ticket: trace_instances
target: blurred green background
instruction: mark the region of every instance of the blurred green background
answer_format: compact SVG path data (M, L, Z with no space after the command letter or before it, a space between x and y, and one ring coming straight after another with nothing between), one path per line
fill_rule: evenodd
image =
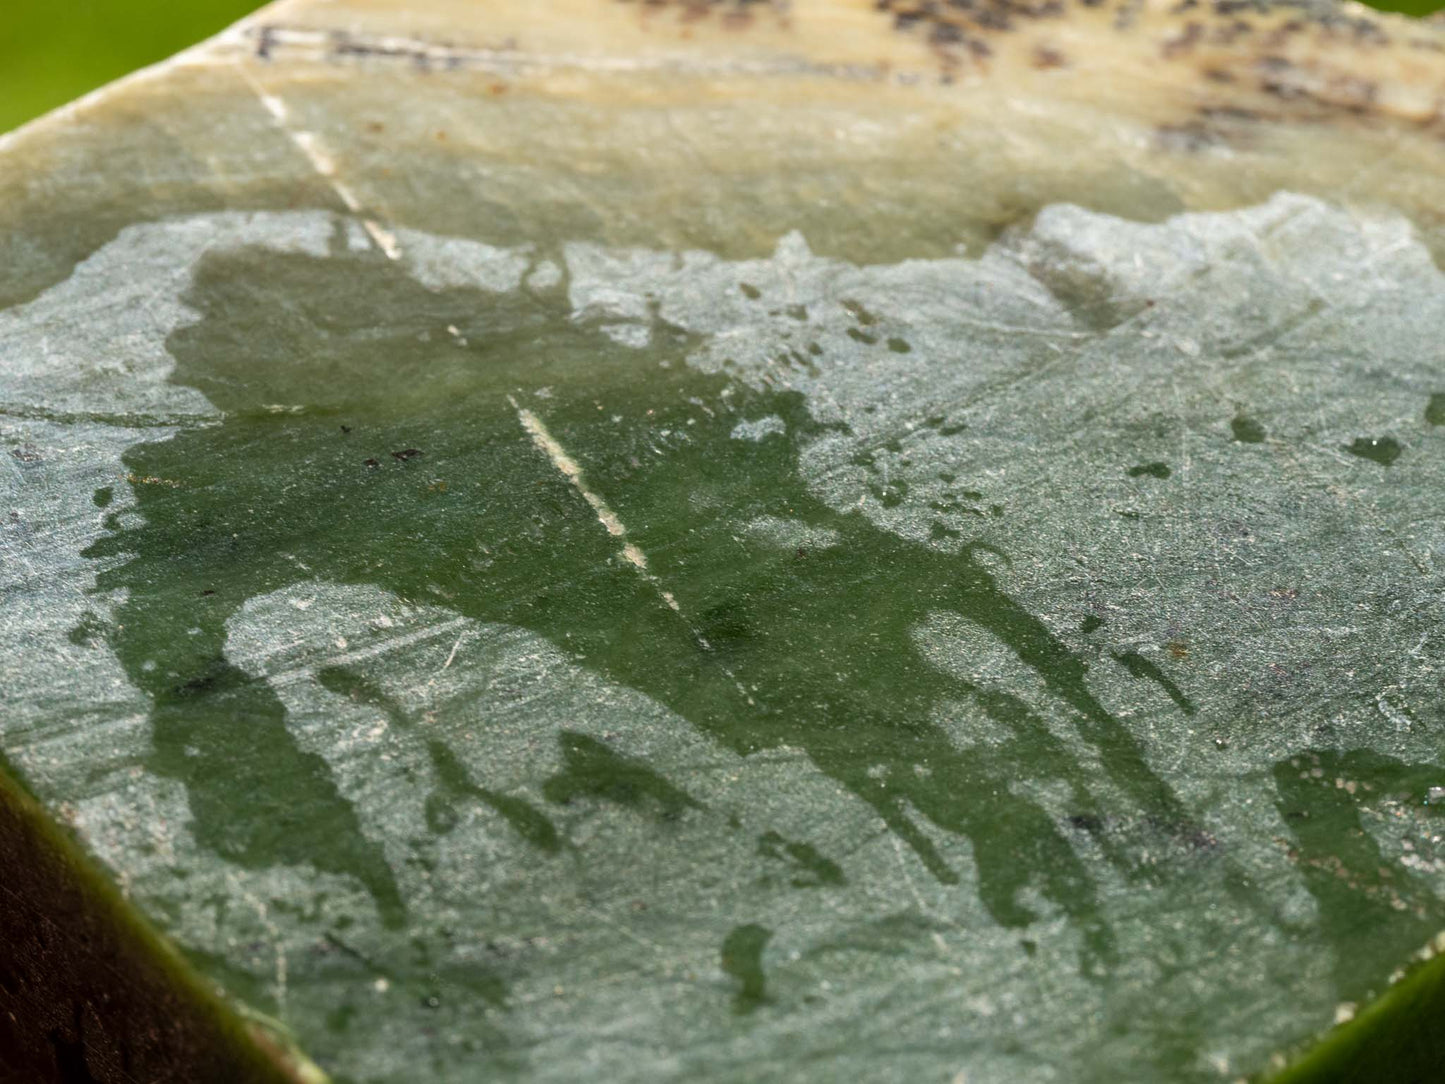
M0 133L133 70L162 59L213 34L261 6L261 0L0 0Z
M218 31L261 5L258 0L0 0L0 133L130 71L162 59ZM1379 0L1372 6L1420 15L1439 9L1445 0Z

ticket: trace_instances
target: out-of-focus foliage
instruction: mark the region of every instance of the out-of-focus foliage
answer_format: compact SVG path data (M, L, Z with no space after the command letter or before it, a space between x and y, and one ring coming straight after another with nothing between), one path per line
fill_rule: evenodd
M1365 0L1369 6L1385 11L1393 11L1421 17L1432 15L1442 9L1442 5L1439 0Z
M0 133L131 71L162 59L214 33L260 6L260 0L0 0Z

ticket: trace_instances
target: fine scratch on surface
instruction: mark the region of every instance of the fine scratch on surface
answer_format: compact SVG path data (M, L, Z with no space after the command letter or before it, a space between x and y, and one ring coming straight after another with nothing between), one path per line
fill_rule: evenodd
M458 643L471 631L469 618L457 617L404 635L389 636L377 643L358 649L338 652L328 656L327 666L352 666L438 638L455 629L461 630ZM315 666L301 665L267 674L267 681L279 688L314 680Z
M454 661L458 653L470 630L464 630L458 637L451 649L439 672L448 669Z
M318 175L325 179L347 210L360 218L364 229L380 251L393 261L401 258L401 249L396 236L372 217L364 214L361 202L349 186L338 177L334 158L325 148L315 133L295 128L291 125L289 111L282 99L267 92L239 60L235 65L237 71L252 90L273 120L303 155Z
M508 76L541 70L565 70L609 74L700 72L719 77L763 77L783 75L812 75L867 82L888 80L903 83L909 79L878 64L814 61L796 55L752 59L734 56L607 56L581 50L549 53L521 51L511 40L490 48L448 45L402 36L354 34L343 30L328 32L299 27L242 25L219 40L233 48L243 46L253 55L268 61L284 51L288 59L323 62L401 63L424 70L473 70Z
M926 902L910 875L901 844L897 837L893 835L890 839L899 869L900 879L906 887L921 915L931 916L933 911Z
M271 919L265 902L241 886L237 878L231 877L229 881L238 894L252 906L259 922L265 930L274 954L274 977L273 992L278 1008L284 1013L287 997L288 965L285 947L285 941L279 929Z

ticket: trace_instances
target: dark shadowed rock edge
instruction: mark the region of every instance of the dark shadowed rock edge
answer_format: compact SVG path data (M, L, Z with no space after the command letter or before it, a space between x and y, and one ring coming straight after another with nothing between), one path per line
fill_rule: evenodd
M0 1083L110 1084L114 1082L204 1081L210 1084L295 1084L302 1079L275 1044L240 1020L142 920L13 778L0 769L0 985Z

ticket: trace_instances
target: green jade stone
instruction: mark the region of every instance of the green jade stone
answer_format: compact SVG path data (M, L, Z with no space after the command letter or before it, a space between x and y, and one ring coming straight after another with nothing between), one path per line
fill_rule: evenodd
M237 1077L357 1081L1232 1081L1265 1071L1352 1016L1279 1079L1432 1079L1442 977L1424 957L1445 925L1441 672L1445 465L1445 282L1413 207L1278 190L1132 217L1093 198L1043 200L982 243L962 217L957 249L868 254L871 225L807 217L747 251L659 230L652 243L532 212L444 229L445 206L383 214L321 168L320 195L271 200L266 142L254 144L246 197L177 209L175 192L131 196L104 238L77 242L68 210L32 224L0 315L0 435L4 444L0 747L40 809L69 827L88 856L66 858L165 972L201 1015L235 1048L275 1059ZM270 36L232 106L260 116L315 185L301 106L265 89L291 38ZM55 1080L122 1079L62 1021L50 1047ZM632 189L544 169L535 202L591 184L605 207L640 198ZM417 88L419 114L448 77L382 59L357 60ZM418 184L490 161L449 150L418 167ZM6 950L0 946L0 1008L23 1012ZM0 1068L26 1044L0 1024ZM46 122L0 152L24 158ZM752 220L738 192L716 214Z

